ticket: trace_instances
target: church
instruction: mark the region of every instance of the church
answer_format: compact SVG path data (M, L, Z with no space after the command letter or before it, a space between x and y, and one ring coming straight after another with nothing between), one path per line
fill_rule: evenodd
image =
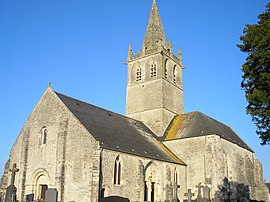
M269 201L268 190L263 179L262 165L256 158L253 150L228 126L198 111L184 113L184 101L182 75L183 66L182 61L182 54L179 49L177 57L173 53L172 43L167 42L156 1L154 0L152 6L145 36L140 53L133 53L131 45L128 50L128 56L126 64L128 68L126 98L126 115L121 115L60 93L55 91L49 85L36 105L17 138L12 148L1 180L0 189L2 200L6 195L6 188L14 181L18 201L23 202L30 196L36 201L45 201L49 190L56 190L57 201L64 202L80 202L123 201L138 202L149 201L153 202L202 201ZM17 167L16 177L9 172L13 165Z

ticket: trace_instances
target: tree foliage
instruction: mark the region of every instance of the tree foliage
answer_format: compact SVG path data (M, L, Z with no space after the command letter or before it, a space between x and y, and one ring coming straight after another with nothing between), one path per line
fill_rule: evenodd
M257 128L256 132L259 136L261 140L261 145L270 144L270 2L266 6L266 11L259 15L258 18L259 20L257 24L247 25L243 32L243 36L240 37L242 44L238 45L241 51L248 54L245 62L242 66L243 75L241 85L242 89L244 89L248 103L248 105L246 108L246 112L251 115L253 122L256 124Z

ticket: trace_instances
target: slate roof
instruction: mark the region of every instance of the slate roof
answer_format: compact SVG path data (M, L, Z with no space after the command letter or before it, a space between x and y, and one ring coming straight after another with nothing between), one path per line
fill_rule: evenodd
M175 117L171 122L163 138L165 141L179 139L197 137L209 135L218 135L222 138L252 152L254 152L232 129L224 124L200 112L192 112L184 114L175 116Z
M185 165L182 161L178 158L167 148L158 140L154 133L141 122L124 116L95 106L87 103L64 95L59 93L55 92L56 94L73 114L97 141L99 141L101 147L107 149L126 153L149 158L158 160L163 161Z

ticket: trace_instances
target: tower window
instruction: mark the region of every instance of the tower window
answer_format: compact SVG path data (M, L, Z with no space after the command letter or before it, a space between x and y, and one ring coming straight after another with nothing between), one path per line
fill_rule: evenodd
M119 156L118 156L115 161L114 170L114 184L120 185L121 183L121 161L119 160Z
M151 78L156 77L157 73L157 67L156 63L153 62L150 68L150 76Z
M137 68L136 73L136 81L141 81L142 79L142 73L141 68Z
M165 62L164 71L164 76L166 80L168 77L168 58Z
M173 83L176 84L177 82L177 68L176 70L177 66L175 65L173 69Z

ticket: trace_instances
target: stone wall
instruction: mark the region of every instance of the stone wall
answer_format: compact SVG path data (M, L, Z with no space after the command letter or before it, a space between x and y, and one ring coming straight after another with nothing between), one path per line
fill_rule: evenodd
M260 164L253 153L215 135L208 135L208 136L183 139L170 141L163 143L174 152L181 159L187 164L187 188L192 190L197 196L199 189L195 187L200 183L211 187L211 198L215 198L220 192L221 187L224 185L224 180L228 179L229 183L236 188L236 187L241 185L248 186L250 199L268 201L266 190L262 175L262 168Z
M10 165L17 162L17 166L20 170L17 175L15 183L18 190L17 194L19 201L25 201L26 194L34 193L36 198L40 192L39 184L47 184L49 188L55 188L59 191L58 198L59 201L92 201L94 202L98 200L99 164L98 144L69 111L55 94L50 87L48 88L34 109L18 137L10 153ZM44 142L43 132L46 128L46 142Z
M104 196L107 197L112 195L127 198L131 201L144 201L145 191L145 180L149 183L149 179L155 183L155 201L163 201L167 200L172 201L178 197L182 202L184 193L186 190L186 185L185 166L169 163L157 161L146 158L141 157L108 150L103 150L102 155L102 188L104 188ZM119 184L114 182L114 178L115 164L116 160L121 162L121 180ZM176 192L176 183L174 183L177 177L177 184L179 187ZM148 198L149 202L151 200Z

